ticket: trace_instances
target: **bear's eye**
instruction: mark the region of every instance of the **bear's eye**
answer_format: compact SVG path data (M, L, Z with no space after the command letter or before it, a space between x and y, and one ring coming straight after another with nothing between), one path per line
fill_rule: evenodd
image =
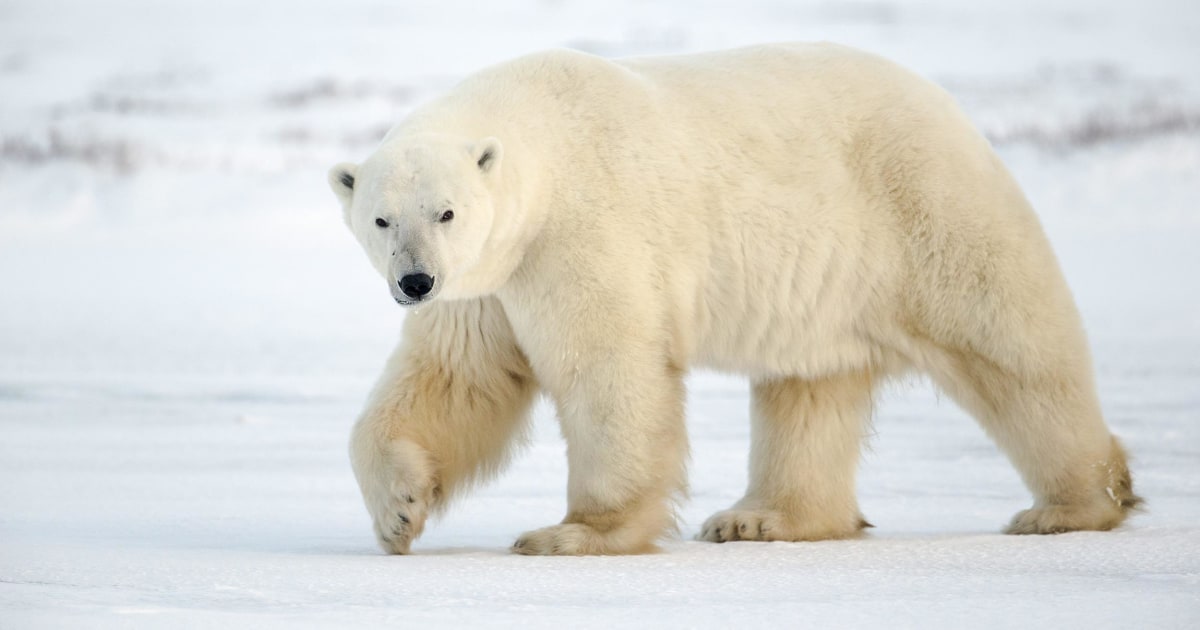
M451 210L445 210L440 218L440 222L444 223L449 221L454 218L454 212Z
M381 218L375 218L375 224L379 227L384 228L388 228L389 224L385 219Z

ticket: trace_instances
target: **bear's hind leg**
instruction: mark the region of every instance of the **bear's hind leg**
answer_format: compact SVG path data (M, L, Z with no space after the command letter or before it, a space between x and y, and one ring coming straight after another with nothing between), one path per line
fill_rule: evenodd
M934 375L940 386L972 414L1009 457L1036 498L1033 508L1018 513L1004 531L1011 534L1049 534L1080 530L1109 530L1119 525L1142 500L1134 494L1124 450L1104 424L1087 363L1064 358L1036 375L1020 374L977 356L959 354L948 360L948 368Z
M744 498L730 509L715 514L705 522L698 539L714 542L742 540L769 541L809 541L853 537L868 525L861 515L855 496L855 479L861 444L872 407L874 380L869 372L863 372L810 380L790 378L753 383L751 415L752 433L749 488Z

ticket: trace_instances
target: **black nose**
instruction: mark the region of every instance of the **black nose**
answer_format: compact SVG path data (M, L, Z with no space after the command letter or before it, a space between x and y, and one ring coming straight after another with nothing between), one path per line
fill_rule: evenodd
M399 286L403 293L411 298L418 299L426 295L432 290L434 283L434 278L424 273L404 275L399 281Z

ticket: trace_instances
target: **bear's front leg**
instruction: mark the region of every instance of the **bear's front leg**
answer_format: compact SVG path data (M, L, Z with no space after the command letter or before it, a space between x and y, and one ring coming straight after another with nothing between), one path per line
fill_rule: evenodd
M685 466L687 451L682 373L668 363L662 354L638 353L635 348L580 356L580 362L569 366L562 391L554 392L568 452L568 512L562 523L523 534L514 544L514 552L529 555L580 555L645 553L655 550L654 542L674 526L673 498L685 491Z
M440 491L428 451L411 440L390 438L378 431L387 427L385 422L359 422L352 436L351 447L351 461L368 511L372 518L374 534L381 547L390 554L408 554L412 543L422 532L431 507L438 503Z
M390 553L406 554L423 529L427 515L440 511L456 492L499 471L508 460L512 445L523 430L537 387L527 360L516 345L504 311L494 299L433 303L407 316L403 339L392 356L352 434L350 449L353 468L381 547Z

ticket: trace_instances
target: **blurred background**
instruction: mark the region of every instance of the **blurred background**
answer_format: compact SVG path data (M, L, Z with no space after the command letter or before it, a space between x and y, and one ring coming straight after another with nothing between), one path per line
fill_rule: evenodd
M113 601L233 606L288 600L296 607L361 600L356 585L372 578L345 568L344 556L376 554L344 450L349 427L396 339L403 316L343 224L324 172L336 161L365 159L390 125L473 70L535 50L566 46L609 57L682 53L773 41L831 40L882 54L945 86L991 140L1038 210L1074 290L1093 343L1102 398L1110 423L1135 454L1138 482L1153 511L1138 519L1129 558L1161 563L1132 573L1195 573L1200 507L1200 281L1200 5L1192 0L782 1L500 0L482 3L459 1L0 0L0 582L52 585L0 588L0 602L32 613L100 608ZM893 389L879 407L860 485L875 538L994 532L1029 499L1013 470L972 422L924 385ZM500 552L517 533L560 518L566 466L550 409L541 405L530 451L497 483L467 500L417 545L424 550L477 544ZM690 425L693 444L692 500L683 509L685 538L712 512L739 498L745 481L747 395L742 380L700 373L690 380ZM306 565L237 556L236 551L329 554L340 559L312 574ZM1038 548L1004 542L963 557L973 571L1000 557L1040 558ZM1107 583L1086 583L1080 589L1098 609L1131 610ZM1085 544L1073 567L1099 567L1116 556ZM1181 605L1185 582L1163 582L1164 612ZM846 579L863 590L879 575L888 585L909 583L886 571ZM1028 592L1063 583L1056 564ZM213 568L209 562L245 563L243 574ZM206 558L172 555L178 549L207 549ZM899 559L900 574L929 566ZM814 594L838 581L806 584ZM52 584L86 585L90 595Z

